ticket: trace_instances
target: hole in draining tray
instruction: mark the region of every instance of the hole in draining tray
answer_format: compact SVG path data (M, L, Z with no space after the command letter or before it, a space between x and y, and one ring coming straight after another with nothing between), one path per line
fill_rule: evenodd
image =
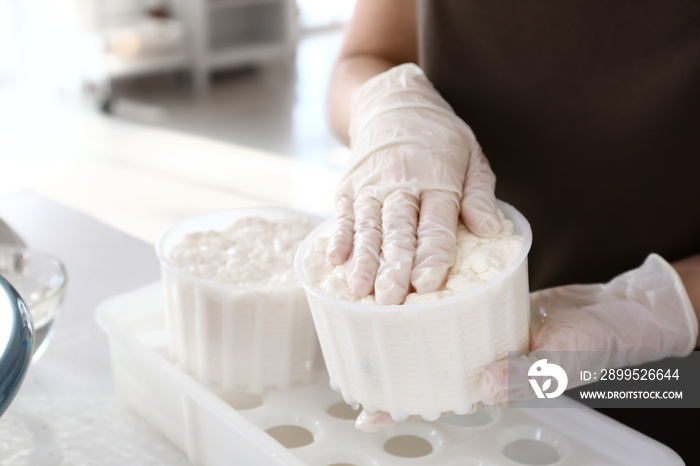
M353 407L342 401L340 401L328 407L326 411L329 415L335 418L346 420L352 420L354 421L361 412L362 408L353 409Z
M501 453L504 457L523 465L538 466L552 465L560 461L566 454L566 443L562 437L546 428L529 425L524 425L511 428L500 434L499 442Z
M461 457L453 461L440 466L498 466L500 465L478 458L467 458Z
M384 444L384 450L388 453L394 456L406 458L414 458L426 456L433 452L433 447L431 443L424 438L413 435L398 435L387 440Z
M271 427L265 430L265 432L281 444L287 448L299 448L313 443L314 439L314 435L307 429L296 425L286 424Z
M214 394L236 410L241 411L250 410L262 406L265 400L261 395L251 393L247 391L239 390L231 390L211 389Z
M287 448L297 448L306 446L316 441L323 429L320 422L312 417L298 413L287 413L289 414L278 415L267 418L256 424L269 435L281 444Z
M480 409L470 414L462 415L448 415L441 418L440 421L451 426L474 429L481 428L494 424L500 417L501 413L500 408L483 408L485 409Z
M550 465L556 463L561 459L559 454L555 448L539 440L522 439L516 440L508 444L503 448L502 452L505 457L522 464L527 465Z
M337 451L324 454L311 462L311 466L375 466L378 464L376 460L362 453L342 451Z

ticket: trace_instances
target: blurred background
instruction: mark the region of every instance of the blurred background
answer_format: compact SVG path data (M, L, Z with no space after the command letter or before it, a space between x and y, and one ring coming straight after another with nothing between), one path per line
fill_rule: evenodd
M26 168L28 156L36 164L46 164L70 149L71 145L56 144L90 118L90 130L80 130L81 138L98 138L100 125L121 122L164 129L258 149L284 157L292 157L310 165L338 167L342 149L329 132L324 115L324 100L331 67L340 45L343 27L351 13L355 0L0 0L0 156L5 162L24 159L17 167Z

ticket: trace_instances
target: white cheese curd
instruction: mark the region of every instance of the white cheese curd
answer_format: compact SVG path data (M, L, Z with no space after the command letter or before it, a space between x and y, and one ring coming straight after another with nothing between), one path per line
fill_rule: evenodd
M470 290L488 281L500 273L516 258L522 247L523 240L522 236L515 234L513 223L504 217L503 213L499 211L502 227L501 232L493 237L480 237L469 231L463 223L459 222L456 238L457 251L455 261L449 271L445 284L438 291L421 294L413 292L408 295L404 304L432 301ZM361 299L350 293L346 280L347 262L335 267L326 262L325 253L329 238L320 236L314 243L309 254L305 259L304 267L309 281L327 294L338 299L366 304L377 304L373 294Z
M187 234L180 243L174 246L168 254L169 261L179 269L200 278L222 283L263 286L271 285L290 284L296 281L293 268L294 255L299 245L313 227L309 220L301 216L292 216L278 220L269 220L259 217L245 217L238 220L226 229L195 232Z

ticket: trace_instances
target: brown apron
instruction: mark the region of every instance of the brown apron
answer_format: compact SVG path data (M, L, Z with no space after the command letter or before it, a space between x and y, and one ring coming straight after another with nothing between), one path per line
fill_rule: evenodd
M531 290L573 283L602 282L639 265L653 251L670 261L700 253L700 1L694 0L418 0L420 64L436 87L474 131L497 176L496 196L514 205L531 221L534 243L529 258ZM697 435L677 425L686 417L693 423L694 413L679 409L607 409L601 411L673 448L691 465L698 459Z
M488 0L418 0L420 64L441 94L473 129L497 177L496 197L514 205L531 221L534 241L529 260L531 290L563 284L601 282L641 264L649 253L655 252L670 261L700 253L700 3L696 0L651 1L555 0L522 1Z

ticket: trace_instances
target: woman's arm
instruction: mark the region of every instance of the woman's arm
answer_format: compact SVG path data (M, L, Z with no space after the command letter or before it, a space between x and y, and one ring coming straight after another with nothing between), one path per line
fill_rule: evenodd
M354 12L346 30L343 44L333 70L327 100L327 115L332 132L344 144L349 144L348 132L351 106L356 90L369 79L399 64L417 61L417 40L416 7L414 0L357 0Z
M695 314L700 322L700 254L698 254L671 264L679 275L681 279L692 304ZM700 335L696 343L696 347L700 347Z

